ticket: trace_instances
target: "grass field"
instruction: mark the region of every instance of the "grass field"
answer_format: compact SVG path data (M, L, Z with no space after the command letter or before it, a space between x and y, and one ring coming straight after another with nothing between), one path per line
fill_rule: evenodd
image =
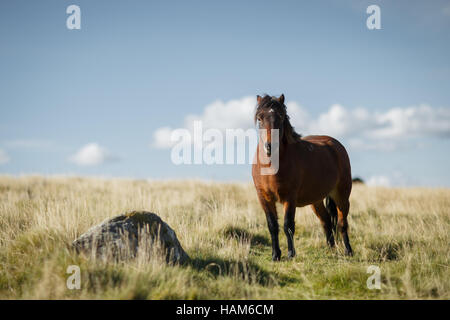
M16 178L4 176L0 178L0 299L7 299L305 299L450 299L449 247L450 223L450 189L402 188L376 188L357 185L353 187L349 219L350 239L355 253L353 257L345 257L340 240L334 250L328 249L319 221L309 207L297 209L295 243L297 254L294 260L287 260L286 238L280 229L282 262L271 262L270 238L264 215L257 201L254 188L251 184L231 184L194 181L156 181L109 179L20 177ZM143 209L157 213L175 230L180 241L192 260L186 266L168 266L157 259L147 262L138 259L124 263L106 263L90 261L85 257L76 255L70 248L71 242L91 226L120 213ZM68 265L78 265L81 270L81 290L69 290L66 286ZM381 290L368 290L366 283L368 276L367 269L372 264L381 269ZM280 220L284 216L279 209Z

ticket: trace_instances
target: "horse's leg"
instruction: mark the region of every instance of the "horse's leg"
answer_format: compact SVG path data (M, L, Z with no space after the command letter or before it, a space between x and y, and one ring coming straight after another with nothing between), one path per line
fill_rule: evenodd
M349 242L348 231L348 225L347 218L349 210L350 205L348 200L341 200L337 202L338 220L337 224L343 238L344 244L346 249L345 251L346 255L353 255L353 252Z
M335 243L334 238L332 231L332 227L331 218L323 203L323 201L319 201L319 202L312 204L311 206L314 212L318 218L319 218L325 233L327 241L330 247L334 247Z
M284 231L286 235L287 239L288 247L288 258L292 258L296 255L293 241L293 237L295 232L295 216L296 206L295 202L285 202L284 205L285 216L284 217Z
M276 211L268 211L270 212L266 212L266 217L268 225L269 230L271 235L272 245L272 260L275 261L279 261L281 256L281 251L279 245L279 237L278 239L279 232L279 228Z
M261 204L265 213L269 231L271 236L272 244L272 261L279 261L281 256L281 251L279 245L279 237L278 239L279 231L279 227L277 213L276 209L275 202L269 202L264 199L260 199Z

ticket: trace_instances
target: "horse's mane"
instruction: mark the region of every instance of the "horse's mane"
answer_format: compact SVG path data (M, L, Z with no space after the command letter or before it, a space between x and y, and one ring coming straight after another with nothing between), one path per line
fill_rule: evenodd
M289 120L290 119L287 113L287 109L285 104L280 103L276 97L272 97L266 94L263 98L262 97L255 113L254 120L256 124L258 115L264 110L271 108L284 115L284 120L283 124L284 132L283 140L289 144L297 142L302 136L296 132L291 124Z

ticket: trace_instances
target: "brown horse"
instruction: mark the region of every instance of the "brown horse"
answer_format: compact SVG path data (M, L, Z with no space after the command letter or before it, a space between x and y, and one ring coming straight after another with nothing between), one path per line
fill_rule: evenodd
M267 95L263 97L257 96L257 107L254 120L258 123L259 129L268 134L261 134L258 143L256 156L252 169L252 174L258 198L265 213L272 241L272 257L274 261L280 260L281 253L278 240L278 224L276 206L277 201L282 203L285 211L284 224L284 231L287 237L288 249L288 257L293 258L295 254L293 239L295 228L295 208L310 205L322 224L329 246L333 247L335 242L333 234L336 230L336 224L343 238L347 255L352 255L352 249L349 242L347 217L349 210L349 198L352 186L351 169L348 155L344 147L334 138L327 136L312 136L302 137L296 133L290 123L284 103L284 94L278 98ZM269 164L275 152L278 152L278 171L273 174L262 174L261 170ZM279 144L272 140L272 132L278 132ZM270 157L269 161L261 159L261 155Z

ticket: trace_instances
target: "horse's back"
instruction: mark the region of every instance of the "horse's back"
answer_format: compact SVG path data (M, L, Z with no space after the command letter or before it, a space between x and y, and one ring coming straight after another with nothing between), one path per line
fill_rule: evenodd
M347 161L349 162L347 152L344 146L336 139L332 137L324 135L309 135L311 136L306 136L301 138L302 141L305 141L318 146L327 146L334 150Z
M308 136L302 137L301 140L305 141L318 145L329 145L327 146L339 145L343 147L341 143L336 139L332 137L325 135L310 135Z

